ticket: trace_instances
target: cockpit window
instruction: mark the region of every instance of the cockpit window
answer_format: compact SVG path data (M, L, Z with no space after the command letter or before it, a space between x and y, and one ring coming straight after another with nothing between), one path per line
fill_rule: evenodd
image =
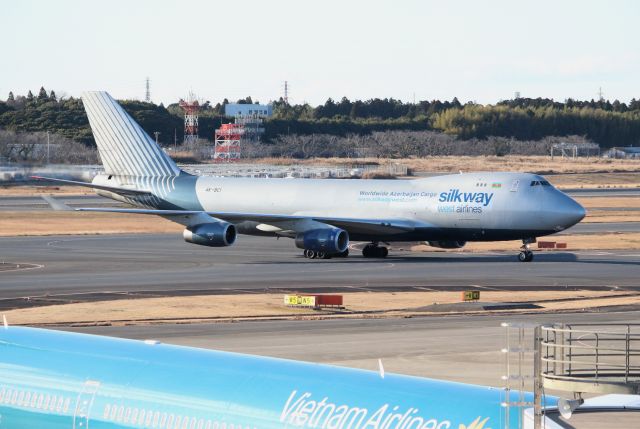
M551 186L551 184L547 181L531 181L530 186Z

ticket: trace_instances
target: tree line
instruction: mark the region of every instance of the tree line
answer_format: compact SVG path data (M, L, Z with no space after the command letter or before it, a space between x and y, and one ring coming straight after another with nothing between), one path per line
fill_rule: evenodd
M461 103L456 97L449 101L433 100L408 103L392 98L351 101L345 97L338 101L330 99L317 107L306 104L289 104L281 99L273 102L273 116L265 121L264 143L271 144L281 141L282 136L303 135L366 136L376 132L395 131L430 131L442 133L463 140L485 140L492 136L521 141L538 141L546 137L579 135L604 147L640 145L640 101L634 98L628 104L617 100L582 101L569 99L562 102L544 98L520 98L502 101L494 104ZM95 145L81 100L73 97L60 96L41 87L36 96L30 91L25 95L15 95L11 91L5 101L0 101L0 128L15 132L33 132L46 131L91 146ZM183 140L183 111L176 102L167 106L135 100L121 100L121 105L151 135L158 131L160 144L170 145ZM230 102L226 99L218 103L204 102L199 116L199 136L212 141L216 128L231 118L224 118L224 106ZM250 97L236 101L240 103L255 103Z
M394 130L427 130L441 132L463 140L474 139L482 140L491 137L501 137L524 141L535 141L554 136L579 135L604 147L640 145L640 100L633 99L627 104L616 100L580 101L571 99L561 102L543 98L521 98L485 105L470 102L463 105L455 98L451 101L436 100L407 103L393 99L373 99L365 101L353 101L343 98L339 103L329 99L326 103L315 108L308 105L287 105L281 101L274 103L274 117L268 122L267 135L271 141L281 135L294 134L329 134L343 136L350 134L366 134L377 131Z
M7 162L23 164L43 164L47 163L58 164L96 164L98 160L97 151L93 148L76 141L66 138L58 134L49 134L42 132L24 132L18 133L6 130L0 130L0 163Z
M577 144L588 143L582 136L548 137L534 141L515 140L503 137L492 136L482 140L476 139L465 140L439 132L431 131L408 131L404 130L392 131L375 131L366 135L355 135L339 136L324 134L279 136L272 144L250 149L249 153L254 156L305 159L323 157L360 158L402 158L436 156L494 156L517 155L549 155L552 145L562 142Z

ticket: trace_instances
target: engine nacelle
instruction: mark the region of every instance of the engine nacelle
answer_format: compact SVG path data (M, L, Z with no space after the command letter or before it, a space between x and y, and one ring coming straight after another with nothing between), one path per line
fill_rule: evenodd
M428 245L433 247L445 249L455 249L464 247L466 245L466 241L430 241L429 240Z
M304 232L297 235L295 239L295 243L298 248L312 250L318 252L325 252L329 254L335 254L344 252L348 249L349 239L347 231L337 228L324 228Z
M183 233L183 236L186 242L211 247L219 247L230 246L235 242L237 234L235 226L226 222L215 222L213 223L206 223L186 228Z

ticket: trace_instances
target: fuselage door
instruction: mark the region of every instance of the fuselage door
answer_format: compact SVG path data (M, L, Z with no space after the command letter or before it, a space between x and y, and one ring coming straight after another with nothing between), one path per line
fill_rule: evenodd
M93 404L95 396L100 386L99 381L87 380L84 384L82 390L78 396L74 413L73 422L73 429L87 429L89 426L89 419L91 408Z
M511 184L510 192L517 192L519 188L520 182L520 180L518 179L514 179Z

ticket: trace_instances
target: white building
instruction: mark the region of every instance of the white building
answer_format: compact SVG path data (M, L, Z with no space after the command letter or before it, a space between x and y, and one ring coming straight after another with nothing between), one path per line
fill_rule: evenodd
M239 116L246 116L269 117L272 115L272 105L254 104L226 104L225 107L225 115L234 117Z
M628 146L630 147L614 147L610 149L603 153L603 157L610 158L640 158L640 147L634 147Z

